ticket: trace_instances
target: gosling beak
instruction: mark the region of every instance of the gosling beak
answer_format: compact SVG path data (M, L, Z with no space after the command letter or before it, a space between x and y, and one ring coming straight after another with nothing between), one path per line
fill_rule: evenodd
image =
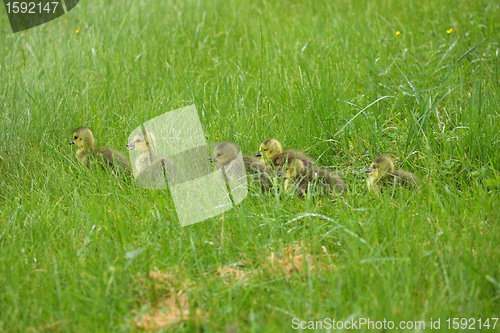
M73 141L69 142L69 145L74 145L75 143L76 142Z
M134 142L131 142L125 145L128 147L128 150L133 150L135 149L135 145Z
M255 157L261 157L262 156L261 151L258 151L255 155Z
M369 168L365 170L366 173L371 174L372 170L373 169Z
M214 164L215 163L217 163L217 159L215 156L213 159Z

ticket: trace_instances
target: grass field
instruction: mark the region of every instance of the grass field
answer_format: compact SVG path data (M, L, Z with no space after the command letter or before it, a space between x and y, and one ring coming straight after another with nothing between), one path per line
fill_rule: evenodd
M301 321L350 320L394 321L396 331L431 331L430 322L440 319L441 329L446 332L449 318L475 318L490 322L483 332L499 331L500 324L491 319L500 317L500 79L500 6L497 1L323 1L245 1L83 1L71 12L50 23L12 35L5 10L0 10L0 332L119 332L140 331L205 332L292 332L294 317ZM350 187L345 197L302 200L276 191L261 193L255 187L238 207L214 218L181 229L169 191L145 190L113 176L81 168L69 144L73 128L90 125L100 143L124 149L129 133L147 119L195 103L208 141L235 140L246 154L255 153L263 140L274 135L287 147L303 150L324 165L339 171ZM366 190L364 172L373 158L383 153L393 155L399 167L415 172L421 179L421 190L377 197ZM399 321L423 321L426 329L398 329ZM382 331L364 326L359 331Z

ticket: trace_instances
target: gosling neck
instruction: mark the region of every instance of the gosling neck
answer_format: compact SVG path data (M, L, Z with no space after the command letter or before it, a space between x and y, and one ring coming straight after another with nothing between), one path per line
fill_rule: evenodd
M91 139L92 140L85 140L83 145L79 148L82 150L94 150L95 148L95 141Z

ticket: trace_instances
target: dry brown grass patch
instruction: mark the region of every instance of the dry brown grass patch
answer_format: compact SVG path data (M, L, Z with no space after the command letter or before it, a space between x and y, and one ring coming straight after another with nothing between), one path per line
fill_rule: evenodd
M312 261L313 257L309 254L302 254L302 249L303 247L297 244L287 246L283 251L285 255L281 256L277 256L273 251L268 259L269 259L272 269L276 269L280 270L289 275L295 272L302 273L306 267L306 259L309 263L310 270L314 268Z
M237 268L231 267L223 267L216 270L216 274L226 280L227 278L235 279L238 281L244 281L248 279L248 274L243 270Z
M31 332L41 332L49 330L49 331L54 332L60 332L64 329L60 326L66 322L64 320L60 320L55 322L43 325L40 326L36 328L34 327L28 328L28 331Z
M292 275L293 273L300 274L304 272L308 266L311 271L320 270L321 268L326 269L336 269L335 265L331 264L331 260L335 258L335 256L327 253L326 247L322 246L323 254L316 254L316 255L304 253L306 248L302 245L296 244L289 245L283 249L283 254L272 252L268 259L271 269L281 271L288 275ZM324 262L328 260L328 263Z
M163 291L163 295L160 295L156 304L147 304L150 309L142 313L136 310L133 311L134 315L134 325L139 328L148 331L156 331L162 328L166 328L178 324L183 321L190 320L200 321L207 315L198 310L193 314L190 308L189 298L185 291L189 284L184 282L179 272L164 272L156 270L149 272L149 278L159 284ZM139 276L138 281L142 288L147 288L143 278Z

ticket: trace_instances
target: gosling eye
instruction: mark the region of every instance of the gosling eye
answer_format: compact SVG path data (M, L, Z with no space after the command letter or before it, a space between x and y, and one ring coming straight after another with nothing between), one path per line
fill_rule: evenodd
M75 141L77 138L77 136L74 136Z
M139 143L142 141L139 139L137 139L136 142Z
M264 153L265 152L269 149L263 149Z
M373 169L377 169L377 166L375 165L371 168Z
M223 154L219 153L218 152L217 157L219 157Z

